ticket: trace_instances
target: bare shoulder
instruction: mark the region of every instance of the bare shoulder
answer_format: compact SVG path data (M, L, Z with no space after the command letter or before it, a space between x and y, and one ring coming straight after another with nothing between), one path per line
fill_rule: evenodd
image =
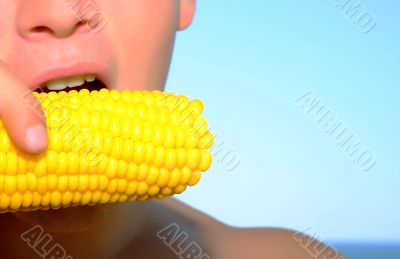
M233 228L227 226L220 230L218 237L213 241L218 247L212 250L216 252L217 257L222 259L229 258L233 259L238 258L261 259L267 259L269 258L276 259L344 259L345 257L331 247L302 233L287 229L273 228L256 228L252 229L240 228Z
M237 228L228 226L209 216L201 212L196 210L185 204L173 199L167 202L167 206L179 212L178 213L194 220L201 230L201 238L204 250L208 252L211 258L225 259L241 259L245 258L252 259L266 259L270 258L275 259L342 259L346 258L333 248L301 232L297 232L293 230L278 228Z

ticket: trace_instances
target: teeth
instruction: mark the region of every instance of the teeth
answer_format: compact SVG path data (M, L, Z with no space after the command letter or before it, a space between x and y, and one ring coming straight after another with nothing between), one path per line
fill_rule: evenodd
M54 80L48 83L47 85L48 89L53 91L58 90L62 90L66 88L67 87L67 83L65 81L60 79L61 80Z
M82 75L65 78L58 79L50 81L47 84L47 88L51 91L57 91L65 89L68 87L71 88L81 86L86 82L91 82L95 81L95 76L90 74L86 74L88 75Z
M95 81L95 76L93 75L86 75L84 78L85 81L87 82L91 82Z
M78 77L73 77L68 80L68 87L75 87L83 85L85 83L85 79L82 77L76 76Z

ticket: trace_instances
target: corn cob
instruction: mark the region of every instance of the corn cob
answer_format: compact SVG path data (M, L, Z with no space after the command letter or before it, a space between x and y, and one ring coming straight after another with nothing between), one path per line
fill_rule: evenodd
M187 97L156 91L126 91L120 92L113 90L88 91L84 89L79 91L40 93L34 93L45 113L49 138L49 148L41 155L29 155L22 152L13 145L0 120L0 212L56 208L80 205L87 205L138 200L159 199L183 192L187 186L193 186L200 180L201 173L209 169L212 159L209 149L212 145L214 140L206 121L201 115L203 104L198 100L189 101Z

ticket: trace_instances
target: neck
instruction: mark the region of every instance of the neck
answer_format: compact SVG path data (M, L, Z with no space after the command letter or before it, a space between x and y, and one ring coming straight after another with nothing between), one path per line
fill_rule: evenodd
M64 209L13 213L19 223L25 225L26 230L38 225L43 229L43 234L49 234L55 243L59 243L68 253L79 258L107 258L123 248L141 232L147 214L147 210L144 203L136 202L119 203L89 207L73 207Z

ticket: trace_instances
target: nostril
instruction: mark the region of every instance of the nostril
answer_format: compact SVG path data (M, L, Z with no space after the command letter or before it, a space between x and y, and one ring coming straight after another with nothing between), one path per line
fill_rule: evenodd
M75 31L76 30L80 30L86 26L88 26L88 21L85 19L80 18L77 24L76 25Z
M69 24L63 25L54 25L50 26L40 25L32 27L29 31L36 37L40 35L44 35L46 34L53 35L57 37L65 37L73 33L80 28L84 28L82 27L87 24L87 20L80 20L75 22L74 26L70 26Z
M47 28L49 27L43 26L37 26L31 29L31 31L35 33L48 32L52 33L50 32L52 32L51 29Z
M80 27L86 25L87 21L86 20L82 20L82 19L77 23L77 27Z
M57 12L45 14L40 12L34 15L30 16L26 15L26 18L20 19L17 25L19 35L27 39L31 38L36 40L50 38L48 37L59 38L65 38L77 33L85 32L86 30L84 28L87 23L87 20L81 19L75 15L71 14L67 9L68 13Z

